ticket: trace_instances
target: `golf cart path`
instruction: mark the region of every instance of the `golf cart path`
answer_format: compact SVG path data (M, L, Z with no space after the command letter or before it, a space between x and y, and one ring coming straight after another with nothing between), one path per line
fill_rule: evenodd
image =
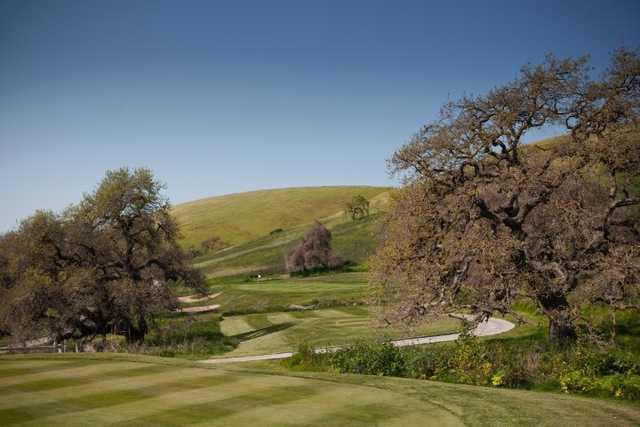
M220 364L246 362L283 359L293 356L293 352L278 353L248 356L226 357L214 358L198 361L202 363L215 364ZM515 324L503 319L491 318L486 321L479 324L471 333L476 336L488 336L495 335L506 332L514 328ZM391 344L396 347L401 347L427 344L450 341L454 341L461 335L458 333L451 333L442 335L417 337L401 339L391 341ZM347 346L334 346L330 347L315 348L314 352L320 354L334 352L346 347Z

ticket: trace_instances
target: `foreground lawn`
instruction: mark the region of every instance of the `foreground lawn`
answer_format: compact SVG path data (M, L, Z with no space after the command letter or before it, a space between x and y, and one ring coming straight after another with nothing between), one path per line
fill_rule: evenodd
M270 371L238 367L227 369L207 367L181 360L121 355L97 354L70 356L17 356L0 358L0 425L101 426L165 426L202 425L237 426L253 425L266 426L368 426L373 425L406 426L429 425L446 426L469 425L585 425L639 425L640 408L615 402L561 395L454 385L424 381L362 376L301 373L294 375L284 375Z
M291 312L264 313L225 317L220 326L222 333L239 341L239 347L224 356L236 356L275 353L293 350L301 343L307 343L314 347L347 344L360 339L383 338L387 339L421 335L433 335L457 332L462 324L456 319L447 319L424 325L416 329L393 329L377 327L373 321L372 312L368 307L340 307L328 309Z

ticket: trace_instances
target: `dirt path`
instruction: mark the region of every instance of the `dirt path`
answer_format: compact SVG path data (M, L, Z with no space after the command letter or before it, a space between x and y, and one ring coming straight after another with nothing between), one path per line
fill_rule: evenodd
M284 359L293 356L294 352L284 352L278 353L250 356L227 357L213 358L205 360L201 360L200 362L212 364L220 364ZM474 336L489 336L507 332L515 327L514 323L501 319L491 318L488 320L478 325L472 332ZM457 333L448 334L424 337L414 337L390 341L394 347L401 347L419 345L456 340L461 334ZM338 351L346 346L336 346L334 347L327 347L317 348L313 351L318 354Z

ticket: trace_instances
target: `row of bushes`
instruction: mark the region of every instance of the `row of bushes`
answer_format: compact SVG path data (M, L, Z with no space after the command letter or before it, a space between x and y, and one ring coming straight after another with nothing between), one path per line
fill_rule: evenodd
M361 341L346 349L330 354L315 354L308 346L302 346L298 355L284 363L295 369L326 369L346 373L406 377L485 386L550 390L604 396L611 396L634 400L640 399L640 360L635 353L620 350L600 349L578 343L572 346L560 347L546 342L534 340L513 342L505 341L482 341L472 336L464 336L454 343L417 348L397 348L388 343Z

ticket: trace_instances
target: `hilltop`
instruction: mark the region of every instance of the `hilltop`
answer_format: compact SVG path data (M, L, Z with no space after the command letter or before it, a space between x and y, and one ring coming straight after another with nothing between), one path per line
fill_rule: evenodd
M272 231L278 229L286 230L309 223L316 219L326 218L343 210L344 204L354 196L360 194L370 200L391 189L387 187L357 186L323 186L319 187L297 187L254 191L211 197L173 206L173 213L179 223L183 236L181 243L186 247L195 246L212 237L218 237L229 245L237 245L267 235Z

